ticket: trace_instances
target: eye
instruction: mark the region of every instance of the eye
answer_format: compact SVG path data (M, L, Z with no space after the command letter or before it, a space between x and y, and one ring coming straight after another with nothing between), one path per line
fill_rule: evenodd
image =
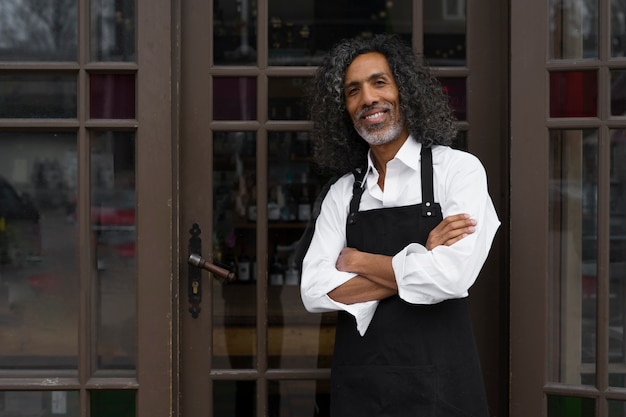
M345 95L348 96L353 96L358 93L358 88L354 87L351 87L345 90Z

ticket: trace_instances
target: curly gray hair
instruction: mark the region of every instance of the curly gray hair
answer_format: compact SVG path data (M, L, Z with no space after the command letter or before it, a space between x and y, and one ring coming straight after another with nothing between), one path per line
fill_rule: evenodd
M312 135L315 159L320 168L328 173L341 175L357 167L365 166L367 153L369 146L358 134L346 109L344 94L344 79L347 68L357 56L371 52L377 52L385 56L398 88L400 107L410 133L414 139L426 146L436 144L449 145L456 136L455 120L446 95L438 81L428 70L409 46L396 35L378 35L370 39L349 39L341 41L332 48L321 64L310 84L308 93L310 117L314 124Z

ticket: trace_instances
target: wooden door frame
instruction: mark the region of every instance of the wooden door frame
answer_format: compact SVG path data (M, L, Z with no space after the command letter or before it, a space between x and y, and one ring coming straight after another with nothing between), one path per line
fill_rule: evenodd
M176 50L171 39L176 38L174 0L137 0L137 57L139 69L137 75L137 116L138 125L136 141L137 169L137 273L138 277L137 298L137 336L138 342L137 375L139 386L137 408L139 417L170 417L175 406L176 366L174 355L176 298L173 292L177 282L176 229L174 220L176 210L174 186L177 180L174 165L176 154L175 147L176 139L175 118L177 106L175 63Z
M542 2L511 2L511 38L510 89L511 122L510 135L511 150L510 207L510 354L511 380L510 417L545 416L546 404L544 396L547 331L547 287L548 221L547 216L548 192L538 192L537 185L544 186L548 178L548 131L545 124L547 112L547 75L545 69L547 54L547 5Z

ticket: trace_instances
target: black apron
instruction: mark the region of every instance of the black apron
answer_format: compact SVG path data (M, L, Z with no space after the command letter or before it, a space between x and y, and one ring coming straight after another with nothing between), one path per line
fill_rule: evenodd
M487 417L488 413L481 370L471 326L466 298L448 300L432 305L419 305L407 303L396 295L380 302L364 337L358 333L354 317L343 310L338 314L331 380L331 417ZM441 207L433 200L432 157L431 148L421 147L422 204L357 212L363 188L356 180L347 225L347 246L362 251L393 256L411 242L425 244L430 232L442 219Z

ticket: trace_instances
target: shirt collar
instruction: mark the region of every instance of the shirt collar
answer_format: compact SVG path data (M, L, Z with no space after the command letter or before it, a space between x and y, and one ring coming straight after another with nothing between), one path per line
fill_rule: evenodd
M402 146L396 154L393 160L398 160L408 167L414 170L419 170L420 156L421 148L422 144L413 139L413 138L410 134L409 136ZM376 173L372 157L371 156L371 151L368 151L368 165L367 169L369 174L373 172Z

